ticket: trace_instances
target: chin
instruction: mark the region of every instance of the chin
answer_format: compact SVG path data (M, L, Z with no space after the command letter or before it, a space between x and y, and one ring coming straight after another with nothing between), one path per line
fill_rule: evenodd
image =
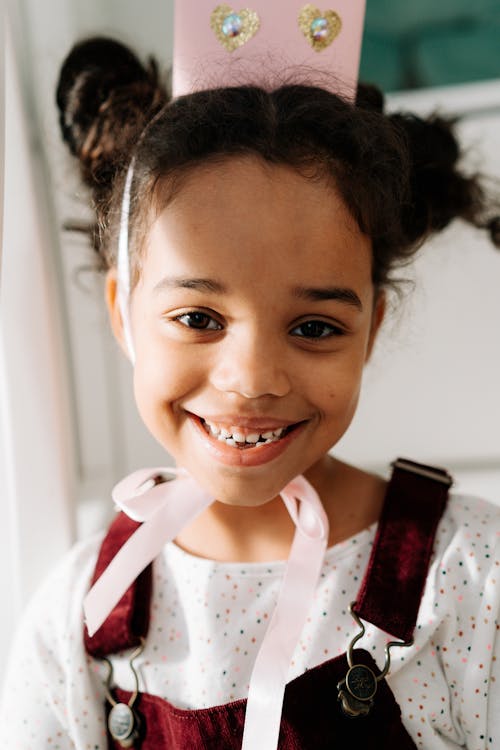
M274 499L280 493L278 491L268 495L270 496L259 497L254 493L250 495L239 494L238 496L230 495L224 495L220 493L214 495L217 501L225 505L236 507L258 508L264 505Z
M199 483L212 494L217 501L227 505L245 507L259 507L274 499L288 482L291 478L278 483L275 476L254 478L243 478L236 476L217 477L197 476L195 472L191 473Z

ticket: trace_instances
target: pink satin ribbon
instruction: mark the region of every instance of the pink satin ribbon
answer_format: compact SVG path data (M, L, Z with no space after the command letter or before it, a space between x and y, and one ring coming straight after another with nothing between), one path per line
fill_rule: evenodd
M277 750L284 693L291 661L303 626L311 606L321 571L328 540L329 524L321 500L312 486L303 476L298 476L285 487L280 494L296 526L293 542L276 606L257 656L251 676L246 711L242 750ZM163 467L156 469L145 469L134 472L115 486L112 495L115 502L128 516L142 524L123 546L91 589L84 600L84 611L89 634L93 635L140 573L161 551L164 545L174 539L186 525L214 501L186 471ZM155 475L177 477L173 480L154 485Z

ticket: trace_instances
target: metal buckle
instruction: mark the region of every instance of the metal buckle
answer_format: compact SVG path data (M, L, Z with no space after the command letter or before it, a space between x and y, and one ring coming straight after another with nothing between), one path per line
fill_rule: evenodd
M413 637L409 642L397 641L389 641L385 647L385 664L381 673L377 675L367 666L363 664L354 664L353 657L353 651L355 643L362 638L365 632L365 627L354 609L355 602L350 602L349 611L361 630L350 642L347 652L347 658L349 669L344 679L337 684L338 697L343 713L350 718L356 718L360 716L366 716L372 708L378 684L388 673L390 668L390 649L395 646L408 647L413 644Z
M420 476L440 482L449 487L453 486L453 479L449 473L444 469L434 469L431 467L425 467L409 460L400 458L391 463L392 468L398 468L415 474Z
M130 658L129 663L135 682L135 688L127 704L115 700L111 691L111 685L113 674L113 667L111 662L107 657L103 657L103 661L107 662L108 669L108 673L105 685L105 692L106 698L112 707L108 716L108 729L113 739L123 748L132 748L139 736L141 724L138 714L133 710L133 706L137 698L139 691L139 682L137 673L133 664L134 660L141 654L145 646L145 641L142 637L140 645L135 649Z

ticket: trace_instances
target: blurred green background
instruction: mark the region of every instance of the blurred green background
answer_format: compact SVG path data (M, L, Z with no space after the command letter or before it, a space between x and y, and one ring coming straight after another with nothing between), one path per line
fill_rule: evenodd
M377 83L383 90L387 91L454 84L500 78L500 0L417 0L411 3L404 0L367 0L365 32L363 42L360 78L365 81Z

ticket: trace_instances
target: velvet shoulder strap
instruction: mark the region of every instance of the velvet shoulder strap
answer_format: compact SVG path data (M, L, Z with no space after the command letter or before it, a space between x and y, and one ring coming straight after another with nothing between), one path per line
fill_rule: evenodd
M360 617L393 635L406 641L410 639L414 629L438 523L445 506L451 479L447 471L398 458L393 465L393 469L367 570L359 591L355 608ZM85 628L84 638L86 651L93 656L99 657L137 646L148 630L153 567L149 565L129 588L97 632L91 638ZM139 525L123 513L119 513L113 522L102 544L98 557L92 583L96 581L122 546Z
M91 638L85 626L84 631L84 643L86 650L90 655L100 658L139 645L141 638L146 636L149 627L150 607L152 588L152 565L148 565L128 589L100 628ZM91 585L99 578L116 554L141 523L134 521L121 511L113 521L101 546L98 556Z
M359 591L354 609L361 618L404 641L409 641L413 634L433 548L438 523L444 511L452 481L448 471L399 458L393 464L393 474L387 489L385 500L367 569Z

